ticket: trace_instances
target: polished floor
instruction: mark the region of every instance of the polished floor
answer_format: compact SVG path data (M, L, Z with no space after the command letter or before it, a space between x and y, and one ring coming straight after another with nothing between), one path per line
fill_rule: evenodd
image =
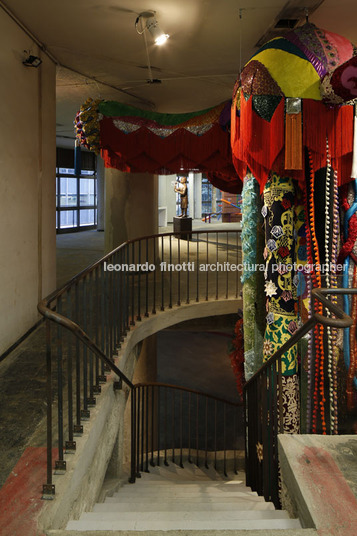
M26 448L44 445L46 436L45 361L44 327L42 323L13 351L0 363L0 487L2 486ZM157 341L158 353L158 380L165 382L173 382L234 400L237 396L234 377L231 369L229 357L229 345L233 335L235 314L217 319L208 319L203 322L198 320L183 324L159 333ZM57 286L59 287L82 270L103 256L104 250L104 234L96 231L87 231L79 233L57 235ZM205 226L199 222L193 227L197 229L206 228L213 229L212 224ZM220 224L219 229L233 229L232 224Z

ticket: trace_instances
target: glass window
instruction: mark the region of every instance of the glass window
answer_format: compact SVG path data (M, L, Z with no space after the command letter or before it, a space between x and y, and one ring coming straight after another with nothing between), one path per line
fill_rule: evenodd
M96 213L95 215L96 211L93 209L81 209L80 212L80 226L93 225L96 223L95 219Z
M95 204L95 183L94 179L82 178L80 178L80 205L83 206L94 206Z
M60 206L66 207L71 206L77 206L77 198L78 200L77 191L77 179L70 177L60 177Z
M64 230L69 231L76 228L82 228L83 230L87 227L92 228L96 226L97 214L96 175L94 155L88 155L94 158L87 158L87 166L93 169L83 169L80 176L76 176L74 168L60 167L62 162L64 166L72 159L61 157L62 152L58 149L57 156L58 160L56 170L56 227L58 231Z
M202 189L201 187L202 195L202 213L208 213L212 212L212 191L213 187L211 183L209 182L207 178L202 178Z
M77 217L77 210L67 210L65 211L61 211L60 214L60 227L63 228L67 228L76 227L77 225L78 218Z

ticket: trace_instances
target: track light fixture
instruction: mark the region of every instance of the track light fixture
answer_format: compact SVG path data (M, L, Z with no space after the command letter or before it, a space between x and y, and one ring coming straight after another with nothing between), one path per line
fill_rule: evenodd
M147 11L139 14L135 22L135 26L137 31L140 35L144 33L146 29L149 31L157 45L161 45L165 43L169 37L169 35L164 33L159 26L155 16L155 11ZM141 30L138 29L139 20L141 23Z

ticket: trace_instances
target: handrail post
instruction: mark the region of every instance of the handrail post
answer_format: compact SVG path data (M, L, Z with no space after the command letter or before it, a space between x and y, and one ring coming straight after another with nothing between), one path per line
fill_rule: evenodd
M52 367L51 344L51 329L50 320L46 319L46 376L46 388L47 410L47 482L43 486L43 492L42 499L53 499L55 494L55 487L52 480L52 407Z
M131 474L129 480L130 483L135 483L136 479L136 390L134 386L130 391L131 401Z

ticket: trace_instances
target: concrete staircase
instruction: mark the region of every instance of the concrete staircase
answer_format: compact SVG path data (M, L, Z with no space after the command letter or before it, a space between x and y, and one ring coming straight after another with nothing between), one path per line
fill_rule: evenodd
M237 534L242 530L265 530L264 534L274 534L276 530L288 530L287 534L295 534L294 529L302 529L298 519L290 519L286 511L275 510L274 505L265 501L244 484L245 478L241 471L238 476L231 473L228 478L222 477L213 469L198 468L192 464L186 464L185 469L175 465L150 468L150 473L142 473L142 477L134 484L125 483L110 495L105 497L104 502L95 504L92 512L84 512L78 520L71 520L64 531L49 531L48 534L75 534L79 532L90 534L100 531L114 531L110 534L126 534L127 531L151 533L155 531L177 531L182 530L194 533L198 531L232 531ZM304 531L297 530L296 535Z

